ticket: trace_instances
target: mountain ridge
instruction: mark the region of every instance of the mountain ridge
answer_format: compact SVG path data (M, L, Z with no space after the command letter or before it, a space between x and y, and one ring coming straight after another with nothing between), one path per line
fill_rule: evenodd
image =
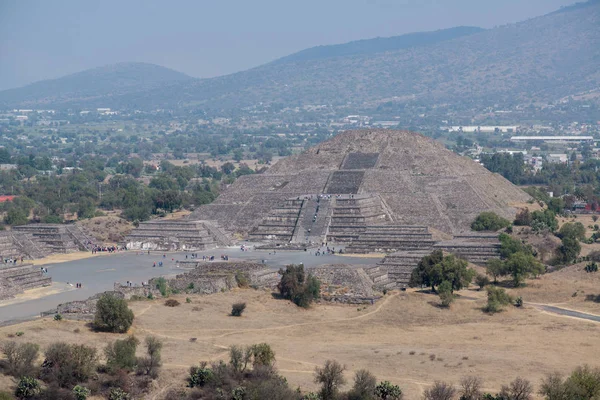
M555 101L564 97L600 87L600 71L597 67L600 57L600 0L593 0L528 20L429 44L388 51L321 58L298 56L301 52L241 72L209 79L191 79L150 88L139 87L84 99L59 98L55 103L63 107L90 106L103 106L109 100L113 107L143 109L193 107L224 111L275 103L290 107L314 104L344 105L350 103L363 107L374 107L385 102L415 100L429 105L466 100L488 105L511 105L539 101ZM5 92L0 92L0 105L11 103ZM29 104L36 104L35 97L29 96Z

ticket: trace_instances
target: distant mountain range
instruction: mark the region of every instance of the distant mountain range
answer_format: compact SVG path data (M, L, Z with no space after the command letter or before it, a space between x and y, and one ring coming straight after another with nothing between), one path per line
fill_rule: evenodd
M522 22L485 30L468 26L439 31L357 41L339 45L314 47L246 71L210 79L195 79L168 69L148 64L128 63L86 71L55 80L38 82L24 87L0 92L0 106L33 106L50 103L53 107L123 107L140 109L194 107L216 110L228 110L260 104L278 104L284 106L316 104L375 106L384 102L414 100L426 105L461 101L508 105L539 101L550 101L600 88L600 0L593 0Z

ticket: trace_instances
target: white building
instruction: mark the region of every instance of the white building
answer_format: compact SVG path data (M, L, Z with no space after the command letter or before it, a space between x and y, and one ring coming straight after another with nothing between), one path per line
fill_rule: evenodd
M513 136L510 141L516 142L523 143L531 141L541 141L551 143L570 143L593 142L594 139L593 136Z
M568 155L566 154L548 154L546 157L546 161L549 163L557 163L564 164L568 163Z

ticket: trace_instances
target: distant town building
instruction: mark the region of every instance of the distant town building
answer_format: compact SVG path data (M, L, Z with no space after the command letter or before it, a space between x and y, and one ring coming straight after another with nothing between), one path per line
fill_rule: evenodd
M441 130L447 130L451 132L455 132L474 133L478 132L483 133L489 133L502 132L500 133L516 132L519 127L517 126L451 126L449 127L442 127Z
M510 141L523 143L528 142L535 141L539 141L551 143L572 143L593 142L594 139L593 136L513 136Z
M5 171L17 169L17 164L0 164L0 169L1 171Z

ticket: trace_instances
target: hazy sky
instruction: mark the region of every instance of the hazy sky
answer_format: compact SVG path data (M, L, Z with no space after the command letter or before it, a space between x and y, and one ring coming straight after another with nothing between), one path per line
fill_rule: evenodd
M57 77L85 69L123 61L144 61L169 67L196 77L211 77L246 69L311 46L348 42L354 40L466 25L486 28L527 19L553 11L577 0L236 0L117 0L88 1L84 0L0 0L0 90L19 86L38 80Z

